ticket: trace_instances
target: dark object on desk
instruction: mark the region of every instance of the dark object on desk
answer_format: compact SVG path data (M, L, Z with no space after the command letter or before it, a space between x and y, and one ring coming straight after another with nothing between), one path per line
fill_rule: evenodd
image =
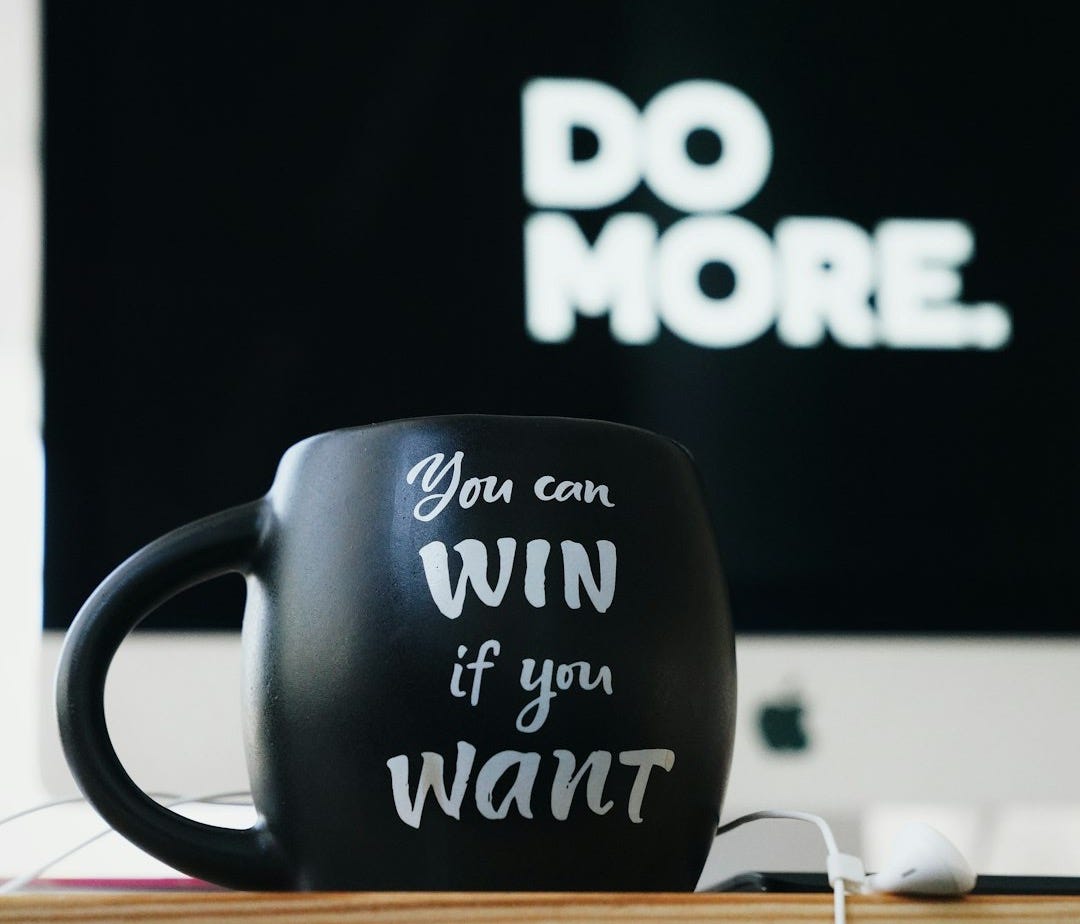
M796 893L832 892L825 873L801 872L776 872L748 871L731 877L705 890L709 892L751 892ZM979 895L1080 895L1080 877L980 875L972 894Z
M735 709L734 645L725 587L696 469L681 445L643 430L604 422L555 418L462 415L399 421L320 434L289 449L268 496L178 529L127 559L90 598L70 629L58 672L57 699L62 742L76 779L101 816L137 845L187 874L235 888L325 890L449 890L692 891L715 836L732 750ZM258 824L241 832L186 820L151 801L124 773L109 739L103 706L106 671L124 636L158 604L183 588L231 570L247 575L248 599L244 624L247 754Z

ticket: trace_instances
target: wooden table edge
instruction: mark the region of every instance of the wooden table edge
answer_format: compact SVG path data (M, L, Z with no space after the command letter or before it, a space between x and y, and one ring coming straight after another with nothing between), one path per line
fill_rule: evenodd
M0 922L142 922L197 922L256 921L268 924L384 924L388 922L423 924L546 922L597 924L601 922L647 922L651 924L693 924L697 922L759 921L771 924L805 924L812 921L832 922L832 896L824 893L721 894L601 893L458 893L452 892L260 893L204 892L65 892L27 893L0 897ZM973 921L1026 922L1080 922L1080 896L970 896L959 899L916 899L891 896L849 896L849 922Z

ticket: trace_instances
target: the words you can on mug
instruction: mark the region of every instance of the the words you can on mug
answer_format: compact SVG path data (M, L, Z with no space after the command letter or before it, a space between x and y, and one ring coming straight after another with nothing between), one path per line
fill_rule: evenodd
M731 757L736 687L732 628L722 574L697 472L686 450L667 438L627 426L588 420L466 415L389 422L313 436L286 451L268 496L182 527L145 547L117 568L86 602L69 631L57 676L58 713L64 751L80 787L107 821L136 844L185 873L231 887L257 889L690 890L695 886L716 829ZM243 631L246 756L258 822L248 830L231 830L188 820L153 801L125 774L107 734L102 697L109 663L126 634L163 600L196 583L233 570L247 576Z

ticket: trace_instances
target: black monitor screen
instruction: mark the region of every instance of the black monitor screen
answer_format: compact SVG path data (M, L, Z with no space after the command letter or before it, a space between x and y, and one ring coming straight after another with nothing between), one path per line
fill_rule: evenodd
M45 87L46 241L44 328L47 487L46 626L63 628L107 571L142 544L183 522L265 493L283 449L311 433L389 419L460 412L564 415L625 421L675 437L692 451L703 473L740 631L1075 633L1078 501L1075 165L1067 129L1074 119L1071 35L1043 11L970 12L942 4L667 3L346 5L332 13L248 6L47 3ZM173 601L153 625L230 629L240 624L242 590L227 583Z

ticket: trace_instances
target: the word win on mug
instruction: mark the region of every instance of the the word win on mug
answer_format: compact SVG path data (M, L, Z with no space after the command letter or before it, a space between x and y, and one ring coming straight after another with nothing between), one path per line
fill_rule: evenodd
M449 552L446 543L435 539L418 549L429 591L440 613L453 620L461 615L469 586L482 604L493 608L501 605L507 592L518 556L519 541L512 537L500 537L495 544L498 557L498 575L493 586L488 579L489 546L477 538L463 538L452 549L462 558L456 585L451 585ZM456 451L448 459L444 453L433 453L413 465L406 476L408 485L418 482L424 495L413 508L413 518L424 523L435 519L455 498L463 510L478 503L495 504L512 502L514 481L493 475L462 477L463 451ZM576 610L582 607L582 590L596 612L605 613L612 604L616 585L617 551L614 542L603 538L595 542L599 579L595 578L588 548L582 543L567 538L559 543L563 576L563 598L568 608ZM614 507L607 484L558 478L544 473L533 482L533 497L542 502L597 504L609 508ZM553 545L548 540L536 538L525 541L523 590L526 601L535 608L547 606L547 571Z

